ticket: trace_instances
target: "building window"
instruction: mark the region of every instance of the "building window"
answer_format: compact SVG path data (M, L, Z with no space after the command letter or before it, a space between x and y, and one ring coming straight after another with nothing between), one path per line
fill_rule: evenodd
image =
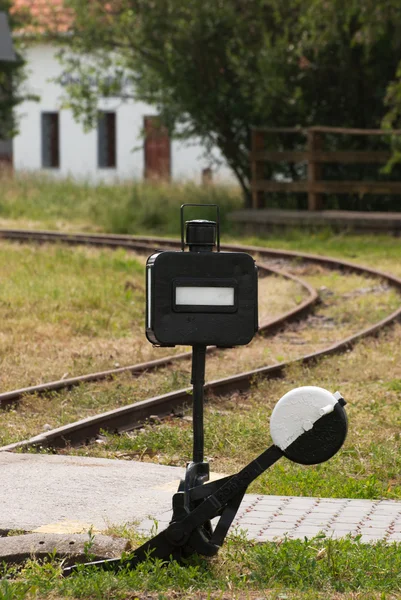
M60 150L59 113L57 112L43 112L41 121L42 143L42 168L59 168L60 164Z
M98 119L98 168L116 168L116 112L103 112Z

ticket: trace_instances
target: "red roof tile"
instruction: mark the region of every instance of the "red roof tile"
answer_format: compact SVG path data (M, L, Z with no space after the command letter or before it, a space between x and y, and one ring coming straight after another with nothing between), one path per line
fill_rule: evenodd
M13 0L12 12L19 15L26 24L21 31L21 33L33 34L50 33L64 33L69 29L72 20L70 11L64 5L64 0Z

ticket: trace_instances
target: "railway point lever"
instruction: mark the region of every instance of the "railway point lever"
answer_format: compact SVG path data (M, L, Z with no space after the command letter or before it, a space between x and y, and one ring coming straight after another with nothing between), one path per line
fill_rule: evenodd
M207 205L216 209L217 221L191 220L184 223L184 210L188 207L205 207L205 205L187 204L181 207L181 251L158 251L148 258L146 269L146 336L151 343L158 346L192 345L193 427L193 457L187 466L185 475L172 499L173 513L169 526L137 549L131 557L92 562L82 566L114 570L132 568L149 557L182 559L194 553L210 556L215 555L223 543L249 484L282 457L297 463L308 465L321 463L331 458L341 447L347 435L347 417L344 408L346 403L339 392L333 393L317 386L305 386L289 391L278 401L271 415L270 431L273 444L236 474L209 483L209 465L204 456L204 434L203 411L206 352L207 346L230 347L250 343L258 328L257 269L254 259L244 252L220 252L219 208L215 205ZM80 567L76 565L64 569L63 575L69 575ZM219 522L213 527L211 520L217 517Z

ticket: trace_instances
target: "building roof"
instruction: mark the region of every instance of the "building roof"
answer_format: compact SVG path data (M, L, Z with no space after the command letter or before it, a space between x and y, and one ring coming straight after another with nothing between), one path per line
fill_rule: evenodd
M12 12L17 15L26 23L18 33L37 35L47 33L52 34L66 33L70 27L72 19L69 9L65 7L64 0L13 0Z

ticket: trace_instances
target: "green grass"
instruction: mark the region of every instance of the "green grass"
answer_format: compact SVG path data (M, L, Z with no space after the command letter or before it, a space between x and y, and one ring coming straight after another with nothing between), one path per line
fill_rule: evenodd
M58 324L67 323L73 335L87 334L95 337L105 333L115 336L127 336L134 321L142 318L144 298L143 280L144 276L144 266L134 257L123 250L92 252L83 248L73 249L65 246L51 245L44 248L26 245L22 246L8 244L0 246L0 272L2 280L0 296L3 328L13 328L13 314L17 313L19 321L32 320ZM110 303L114 306L114 313L110 316Z
M223 241L227 241L227 235L240 234L240 229L227 220L227 213L242 208L243 202L239 188L220 185L204 187L189 183L163 185L136 181L112 185L84 183L78 183L72 179L56 180L41 175L15 174L13 178L3 177L0 182L2 192L0 200L0 224L4 226L29 226L34 228L47 227L54 229L82 230L140 234L151 233L162 235L180 235L179 209L182 203L217 203L221 208ZM301 228L286 231L270 231L263 235L242 237L242 242L309 252L324 253L351 259L360 259L369 264L374 261L401 258L401 240L391 235L356 235L348 232L335 233L329 228L309 232ZM192 214L189 210L189 219L204 216L195 210ZM209 212L205 218L213 218L214 212Z
M145 347L137 342L143 339L145 294L144 271L144 260L123 250L76 248L54 244L40 246L2 242L0 246L0 363L0 384L2 391L99 370L111 369L120 364L134 364L151 358L153 350L149 344Z
M380 268L379 263L394 261L401 257L401 239L392 235L374 234L333 233L330 229L325 229L319 232L306 232L301 228L280 232L268 232L264 235L241 237L241 243L246 244L291 250L314 254L324 254L370 265Z
M53 598L117 599L152 598L156 599L189 598L280 598L346 598L353 593L358 593L358 598L388 598L387 594L401 592L401 551L399 545L380 543L368 545L349 539L333 540L320 536L307 540L289 540L279 543L254 544L246 541L242 534L230 538L217 558L207 560L193 556L182 565L176 562L146 561L133 570L125 570L116 575L82 567L77 573L66 579L60 579L60 565L50 559L44 566L30 560L22 570L7 570L10 578L0 581L0 599L5 600L21 600L25 598Z
M110 185L102 184L78 183L71 179L57 181L43 176L15 174L14 178L0 178L2 193L0 201L0 220L7 220L15 226L32 226L36 228L101 230L106 232L139 234L150 233L179 235L180 229L179 210L182 203L218 204L221 211L221 223L223 228L227 225L226 216L228 212L240 207L241 197L237 188L226 186L211 186L203 187L191 183L175 184L160 184L137 182ZM214 210L187 209L189 218L213 218Z

